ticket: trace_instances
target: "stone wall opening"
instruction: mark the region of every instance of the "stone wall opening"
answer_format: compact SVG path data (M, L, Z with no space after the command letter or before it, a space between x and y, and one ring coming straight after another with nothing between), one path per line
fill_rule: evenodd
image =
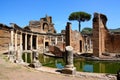
M80 39L80 52L82 52L82 41Z
M32 41L33 45L32 43L33 50L34 49L38 48L35 46L37 46L36 43L36 36L33 36L33 43Z
M45 42L45 48L49 46L49 42Z
M23 44L22 42L23 48L24 51L25 49L25 34L22 34L22 40Z

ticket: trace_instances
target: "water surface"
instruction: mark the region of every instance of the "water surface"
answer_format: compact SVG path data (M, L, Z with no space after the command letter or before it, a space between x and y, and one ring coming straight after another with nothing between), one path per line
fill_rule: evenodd
M108 62L102 61L87 61L83 59L79 58L75 59L74 60L74 66L76 67L77 71L86 72L102 73L107 73L116 74L117 72L120 68L120 62L118 62L108 61L110 62L106 61ZM63 59L61 58L55 58L41 55L40 54L39 59L43 66L45 66L57 68L61 69L65 67L64 66L65 64Z

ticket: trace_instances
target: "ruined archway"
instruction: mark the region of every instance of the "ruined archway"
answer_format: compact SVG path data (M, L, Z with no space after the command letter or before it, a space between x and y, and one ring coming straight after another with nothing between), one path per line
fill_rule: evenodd
M43 26L43 31L48 32L49 28L48 24L46 23L44 23Z

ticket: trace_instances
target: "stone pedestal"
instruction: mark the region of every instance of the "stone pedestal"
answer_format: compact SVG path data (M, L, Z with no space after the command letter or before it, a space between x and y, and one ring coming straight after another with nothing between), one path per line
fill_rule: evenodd
M33 60L31 64L29 66L34 68L38 68L42 66L43 65L39 62L38 57L38 53L35 51L33 51Z
M37 61L33 61L29 66L33 68L38 68L42 66L42 64L38 61L40 60L35 60Z
M20 45L19 48L16 53L16 58L15 62L17 63L21 63L19 64L23 63L22 54L23 52L22 45Z
M14 62L14 50L12 45L10 44L9 43L9 48L8 57L9 61Z
M66 68L62 69L62 73L75 75L76 71L76 69L73 64L73 48L70 46L68 46L64 49L66 50L64 58L65 62L65 67Z
M62 73L66 74L70 74L75 75L76 73L76 68L75 67L69 68L64 67L66 68L62 69Z

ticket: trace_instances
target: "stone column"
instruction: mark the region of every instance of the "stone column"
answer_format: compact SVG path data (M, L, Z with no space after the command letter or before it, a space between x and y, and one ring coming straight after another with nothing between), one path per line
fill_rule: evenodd
M25 35L25 50L27 50L27 32Z
M33 34L31 34L30 41L30 49L33 50ZM31 60L31 64L33 60L33 53L31 51L30 55L31 53L31 58L30 56Z
M33 52L33 60L31 64L29 66L34 68L38 68L42 66L38 59L38 52L35 50L33 50L32 54Z
M17 32L16 30L15 37L15 53L17 50Z
M11 33L11 46L13 46L13 38L14 30L12 28Z
M73 48L74 47L68 46L64 49L66 50L64 58L65 62L65 67L62 71L62 73L69 74L70 74L74 75L76 71L76 69L73 64Z
M66 46L70 46L71 44L71 24L72 23L68 22L67 23L65 34L65 40Z
M23 56L23 48L22 44L20 44L20 48L19 57L19 62L22 63L23 63L22 54Z
M57 43L57 37L55 37L55 46Z
M15 37L15 51L14 58L16 62L18 58L18 51L17 46L18 48L17 43L17 32L16 30Z
M14 62L14 49L13 45L14 45L13 41L14 37L14 29L11 29L11 41L9 45L9 50L8 59L12 62Z
M17 52L18 56L17 62L19 63L23 63L22 55L23 51L22 40L22 33L21 31L20 38L20 44L19 48Z

